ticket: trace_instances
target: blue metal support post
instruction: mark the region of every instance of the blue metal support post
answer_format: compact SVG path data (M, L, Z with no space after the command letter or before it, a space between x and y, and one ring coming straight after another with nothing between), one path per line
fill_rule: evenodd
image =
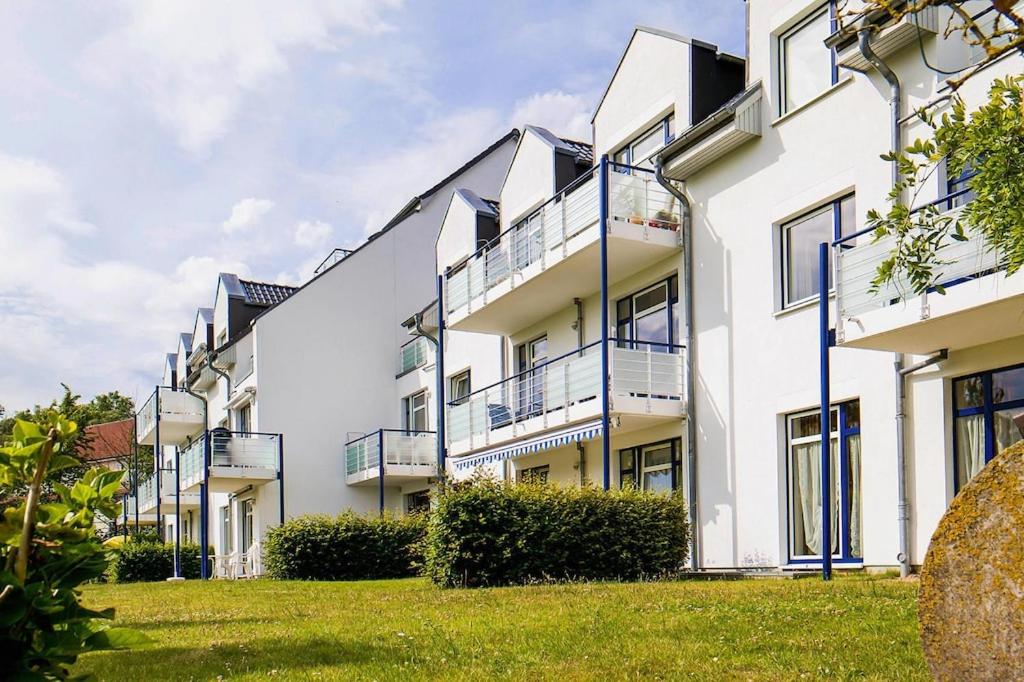
M182 521L180 505L181 488L180 473L180 447L175 446L175 515L176 519L175 524L174 574L175 578L181 578L181 555L180 551L181 539L181 529Z
M161 542L165 542L162 525L163 519L161 512L161 489L160 470L162 467L162 454L160 444L160 388L158 385L155 389L154 401L155 413L155 436L153 449L154 457L155 478L156 526L157 535Z
M608 175L608 155L602 155L599 167L599 227L600 249L600 295L601 317L601 368L602 384L601 397L602 419L602 447L603 489L608 490L611 484L610 467L610 432L609 375L610 371L609 352L608 265L608 253L607 236L609 208Z
M820 376L821 442L821 532L822 578L826 581L830 580L832 574L831 527L832 492L831 485L831 434L830 377L829 350L832 343L829 322L829 288L830 281L829 244L824 242L819 245L819 284L820 290L819 323Z
M210 460L210 442L209 431L204 428L203 439L203 468L202 481L200 485L200 525L201 545L200 549L201 559L201 578L206 579L212 577L209 565L209 499L208 476ZM208 420L204 426L208 425Z
M437 399L437 426L436 430L437 446L437 475L443 486L445 480L446 452L445 444L446 440L445 430L446 426L445 379L444 356L445 312L445 303L443 293L443 275L437 275L437 293L438 325L435 366Z
M134 478L132 482L133 492L136 501L135 514L135 529L137 535L139 533L140 523L138 504L139 462L139 447L137 435L137 420L138 416L136 412L133 419L134 461Z
M285 522L285 500L284 477L283 442L283 433L278 435L278 467L279 497L279 521L282 526Z
M385 476L384 453L384 434L383 429L378 429L378 482L379 504L379 512L382 517L384 513L385 503L384 476Z

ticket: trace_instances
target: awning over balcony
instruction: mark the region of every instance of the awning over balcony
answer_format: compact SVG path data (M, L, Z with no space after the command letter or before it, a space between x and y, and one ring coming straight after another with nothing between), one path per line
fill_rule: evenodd
M580 442L598 437L602 432L602 425L600 419L562 429L531 438L513 442L466 457L453 462L454 468L458 471L462 471L480 466L546 450L561 447L576 442Z

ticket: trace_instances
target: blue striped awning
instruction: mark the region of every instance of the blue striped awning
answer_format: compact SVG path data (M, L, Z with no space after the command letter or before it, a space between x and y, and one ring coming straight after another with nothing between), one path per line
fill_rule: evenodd
M463 471L480 466L560 447L576 442L580 442L598 437L602 432L601 420L596 420L524 440L517 441L453 461L452 463L456 471Z

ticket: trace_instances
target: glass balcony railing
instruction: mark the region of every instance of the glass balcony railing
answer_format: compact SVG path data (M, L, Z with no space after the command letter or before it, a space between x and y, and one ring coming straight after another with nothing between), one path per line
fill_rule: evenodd
M399 351L397 366L397 374L401 375L420 367L424 366L428 362L431 349L429 343L426 338L419 336L402 346Z
M421 467L428 470L421 473L425 476L436 475L437 452L435 431L394 430L382 429L350 441L345 445L346 467L346 475L351 476L366 473L369 477L379 475L381 454L383 453L385 467L395 466L406 467Z
M541 267L566 255L569 241L598 223L600 212L599 171L595 168L476 252L464 265L447 273L445 301L449 313L471 304L477 298L482 296L485 305L489 293L512 276L539 262ZM675 198L656 182L652 170L611 164L608 176L609 218L614 221L663 230L678 231L680 220Z
M153 444L157 423L157 412L159 408L160 420L167 425L162 425L161 443L169 445L180 441L187 435L203 429L205 417L204 403L202 399L182 389L160 386L152 393L137 415L137 438L140 443Z
M257 469L278 471L283 454L281 448L281 435L269 433L231 432L224 430L214 430L190 443L181 453L181 464L183 485L193 486L203 481L206 446L205 438L209 438L209 462L211 468L230 469ZM229 477L231 472L222 472Z
M590 417L601 411L600 398L602 388L600 342L595 342L449 403L447 407L447 432L450 444L459 443L457 450L463 451L535 432L580 418ZM610 340L610 394L617 397L638 399L639 403L623 404L622 409L635 409L646 412L653 401L673 401L680 405L684 395L685 365L682 346L654 343Z

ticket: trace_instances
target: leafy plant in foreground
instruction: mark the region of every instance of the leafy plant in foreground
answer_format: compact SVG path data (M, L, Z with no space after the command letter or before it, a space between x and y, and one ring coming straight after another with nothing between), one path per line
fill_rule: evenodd
M80 604L78 586L100 577L108 567L112 551L102 546L93 525L97 515L115 516L119 505L114 500L124 473L103 468L89 470L71 486L52 482L52 494L44 497L43 483L62 470L79 464L71 454L77 431L76 423L53 413L40 424L18 419L9 442L0 449L0 486L11 490L22 486L28 491L20 503L6 508L0 518L0 679L64 679L70 677L69 667L81 653L97 650L127 648L148 641L143 635L130 629L110 627L113 610L94 611Z

